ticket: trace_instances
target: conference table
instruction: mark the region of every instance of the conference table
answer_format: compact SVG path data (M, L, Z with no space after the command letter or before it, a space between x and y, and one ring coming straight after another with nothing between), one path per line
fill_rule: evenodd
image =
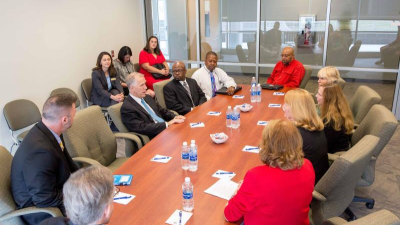
M237 174L231 180L237 182L243 179L248 170L262 164L257 153L246 152L241 150L247 145L258 146L261 139L262 132L265 126L257 125L257 121L266 121L284 118L284 113L281 107L273 108L269 106L270 102L283 105L284 96L273 95L274 92L287 92L290 88L285 88L278 91L262 90L262 100L258 104L250 102L250 85L242 85L243 89L234 95L244 95L244 99L237 99L227 95L218 95L185 115L186 119L184 123L171 125L148 143L129 159L126 163L116 170L114 174L133 174L131 186L120 186L120 191L137 196L126 205L114 203L115 208L109 224L164 224L175 211L182 208L182 187L185 177L189 177L194 186L194 208L192 217L186 224L190 225L199 224L232 224L225 220L223 210L228 201L203 192L219 180L211 176L218 170L230 171ZM185 140L189 144L192 139L196 141L198 148L198 170L194 172L181 170L181 146ZM226 128L226 113L227 106L237 106L245 103L250 103L253 107L249 112L241 112L241 124L238 129ZM210 137L210 134L224 132L229 138L225 143L215 144ZM168 163L162 163L150 161L156 154L173 157ZM189 123L197 123L202 121L206 127L191 128ZM218 116L206 115L211 111L218 111L222 114Z

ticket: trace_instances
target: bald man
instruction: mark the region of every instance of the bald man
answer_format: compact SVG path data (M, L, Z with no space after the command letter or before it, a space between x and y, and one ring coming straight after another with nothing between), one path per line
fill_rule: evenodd
M206 97L204 93L195 80L190 78L186 77L186 70L184 62L175 62L172 68L172 71L174 79L172 81L165 85L163 89L166 107L177 112L181 115L185 115L199 105L207 101Z
M285 87L299 87L300 84L304 76L305 72L304 66L299 61L295 60L293 48L289 47L285 47L282 51L281 58L283 59L277 63L271 75L267 80L267 83L277 85L282 85Z

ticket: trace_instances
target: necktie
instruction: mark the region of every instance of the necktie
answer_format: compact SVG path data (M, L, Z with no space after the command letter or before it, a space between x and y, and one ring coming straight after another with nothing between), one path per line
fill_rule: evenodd
M141 102L145 109L153 119L154 120L160 123L161 122L165 122L162 118L158 117L149 107L144 100L145 99L141 99Z
M216 95L216 90L215 79L212 72L210 72L211 81L212 87L212 97L215 97Z
M59 143L59 144L62 150L63 152L64 150L64 146L62 142Z
M191 100L192 104L192 106L196 106L195 105L192 98L189 87L186 81L183 81L183 86L186 90Z

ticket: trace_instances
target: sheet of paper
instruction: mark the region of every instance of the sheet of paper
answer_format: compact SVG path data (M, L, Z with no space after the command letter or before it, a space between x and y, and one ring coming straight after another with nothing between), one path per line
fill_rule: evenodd
M266 126L268 123L268 121L259 121L258 120L257 125Z
M212 116L217 116L221 115L221 112L215 111L211 111L206 114Z
M153 157L150 161L156 162L165 163L169 162L172 158L172 157L160 155L157 155Z
M221 170L217 170L217 172L216 172L211 176L213 177L221 179L221 178L225 179L229 179L233 178L236 174L233 172Z
M243 149L242 151L253 153L259 153L259 148L255 146L252 146L246 145Z
M283 96L286 94L283 92L274 92L273 95L279 96Z
M188 212L184 212L186 211L181 210L176 210L168 219L166 222L167 224L176 225L182 225L186 224L189 219L190 219L193 214L194 213ZM182 213L181 223L179 223L180 218L179 213L181 211Z
M231 98L242 99L244 98L244 95L235 95Z
M269 104L269 107L278 108L282 107L281 106L281 104Z
M204 123L203 122L199 122L197 123L190 123L190 127L192 128L205 127Z
M234 182L229 179L219 179L218 181L205 191L205 193L228 200L229 200L234 193L238 186L238 184Z
M119 192L115 197L114 195L114 200L112 200L116 203L127 205L130 201L136 197L136 196L122 192Z

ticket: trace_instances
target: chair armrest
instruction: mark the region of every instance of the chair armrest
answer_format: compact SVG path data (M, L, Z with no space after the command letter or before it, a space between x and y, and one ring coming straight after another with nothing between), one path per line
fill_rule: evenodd
M72 158L73 160L73 161L81 163L89 164L90 165L101 165L98 161L85 157L76 157Z
M45 213L49 214L54 217L56 217L63 216L63 215L59 209L59 208L54 207L40 208L34 206L32 207L28 207L13 211L0 217L0 222L3 221L19 216L35 213Z
M115 137L118 138L122 138L131 140L135 142L138 147L138 149L142 148L143 147L142 140L138 137L139 136L133 133L114 133Z
M328 161L333 163L336 159L340 157L339 155L328 153Z
M321 202L325 202L327 200L323 195L318 192L314 190L312 194L313 198Z
M137 135L142 141L143 145L147 144L150 140L150 138L146 135L141 134L133 132L128 132L131 134Z

